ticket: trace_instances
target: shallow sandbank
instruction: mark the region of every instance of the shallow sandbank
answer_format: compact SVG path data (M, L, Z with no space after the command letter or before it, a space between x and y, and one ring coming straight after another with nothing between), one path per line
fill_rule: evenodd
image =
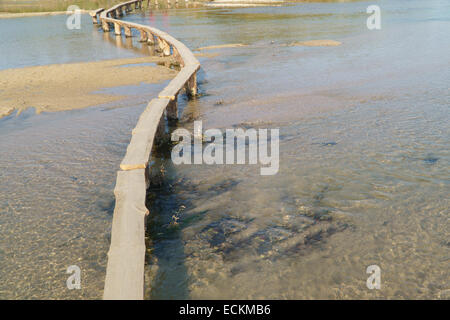
M6 116L16 110L21 111L29 107L36 107L36 112L49 111L57 111L84 108L123 99L124 96L95 92L101 89L129 85L137 85L141 83L154 83L173 78L178 72L159 64L170 64L170 58L148 57L138 58L109 60L94 62L46 65L14 69L8 69L0 71L0 117ZM153 62L154 66L147 64Z
M199 51L206 50L214 49L231 48L242 47L247 46L247 45L240 43L236 43L234 44L230 44L214 45L203 47L202 47L195 49L195 51Z
M310 47L319 46L338 46L342 44L341 42L333 40L327 40L311 40L307 41L295 42L292 43L288 46L312 46Z
M73 14L73 11L55 11L53 12L22 12L18 13L0 12L0 19L13 18L29 17L38 16L49 16L66 14L68 15ZM91 10L86 10L80 9L80 13L85 14L89 13L90 11Z

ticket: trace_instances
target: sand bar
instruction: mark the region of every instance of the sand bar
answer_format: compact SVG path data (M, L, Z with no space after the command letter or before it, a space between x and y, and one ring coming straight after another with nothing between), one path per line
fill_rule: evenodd
M46 65L4 70L0 71L0 117L6 116L16 110L21 111L29 107L35 107L37 112L48 111L58 111L83 108L123 99L124 96L110 94L96 93L99 89L130 85L137 85L141 83L155 83L173 78L178 72L161 65L170 63L170 58L150 57L110 60L92 62ZM152 62L156 65L144 65Z
M333 40L308 40L310 41L294 42L289 45L290 46L312 46L310 47L319 46L338 46L342 44L341 42Z
M73 11L54 11L52 12L24 12L16 13L4 12L0 12L0 19L15 18L27 17L40 16L46 16L61 15L65 14L70 15L74 13ZM92 10L88 10L80 9L80 13L85 14L89 13Z
M233 44L230 44L214 45L203 47L201 47L194 50L196 51L207 50L214 49L231 48L242 47L246 46L245 44L237 43Z

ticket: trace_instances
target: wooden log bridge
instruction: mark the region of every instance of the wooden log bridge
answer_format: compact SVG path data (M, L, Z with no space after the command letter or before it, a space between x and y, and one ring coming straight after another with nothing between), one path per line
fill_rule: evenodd
M89 12L90 15L94 24L98 24L98 17L102 11L103 12L106 9L102 8L99 8L99 9L92 11Z
M116 19L119 15L131 12L133 5L135 9L142 8L142 0L134 0L119 4L107 10L99 9L92 12L93 22L97 23L97 16L105 32L110 31L113 25L116 36L121 36L122 28L127 37L133 36L132 30L137 30L140 35L140 41L145 42L149 45L157 45L163 55L172 55L181 66L181 70L159 94L157 98L150 101L132 132L132 137L124 158L121 162L114 191L116 200L112 224L112 233L107 266L103 298L108 300L125 299L143 299L144 293L145 233L145 220L149 212L145 205L146 191L149 185L149 160L155 138L159 139L164 132L165 116L171 120L178 118L177 99L180 92L185 89L187 96L195 96L197 92L196 74L200 67L199 62L192 53L185 45L168 34L155 28L148 26Z

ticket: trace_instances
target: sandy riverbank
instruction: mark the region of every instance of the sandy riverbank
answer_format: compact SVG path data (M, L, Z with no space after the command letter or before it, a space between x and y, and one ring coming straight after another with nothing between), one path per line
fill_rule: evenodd
M141 83L154 83L170 79L178 72L158 64L170 63L169 58L149 57L138 58L109 60L94 62L37 66L15 69L0 70L0 118L10 114L15 110L21 111L29 107L35 107L37 112L48 111L58 111L83 108L119 100L125 96L99 93L95 92L104 88L130 85L137 85ZM156 63L153 67L147 63Z
M49 16L67 14L73 14L73 12L61 11L55 11L53 12L24 12L18 13L0 12L0 19L15 18L27 17L40 16ZM85 10L81 9L79 13L86 14L90 12L90 10Z

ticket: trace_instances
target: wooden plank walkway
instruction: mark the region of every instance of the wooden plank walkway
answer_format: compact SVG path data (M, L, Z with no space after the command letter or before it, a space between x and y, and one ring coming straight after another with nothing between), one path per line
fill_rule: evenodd
M184 89L189 96L195 96L197 92L196 73L200 67L200 63L185 45L168 34L150 26L119 20L117 18L132 11L133 4L135 9L141 9L143 0L133 0L116 5L109 9L100 9L90 12L94 23L100 23L105 32L109 32L113 27L117 36L122 36L122 28L126 36L131 37L133 29L139 31L141 43L146 41L150 45L157 44L163 55L173 55L182 68L175 78L161 91L157 98L150 101L138 121L132 133L132 137L125 156L120 165L120 170L117 174L116 186L114 191L116 200L112 225L112 237L109 251L103 299L143 299L144 291L145 235L145 222L148 211L145 205L146 195L146 190L149 184L147 172L151 153L155 140L162 137L165 120L164 114L169 120L178 118L177 101L178 94Z

